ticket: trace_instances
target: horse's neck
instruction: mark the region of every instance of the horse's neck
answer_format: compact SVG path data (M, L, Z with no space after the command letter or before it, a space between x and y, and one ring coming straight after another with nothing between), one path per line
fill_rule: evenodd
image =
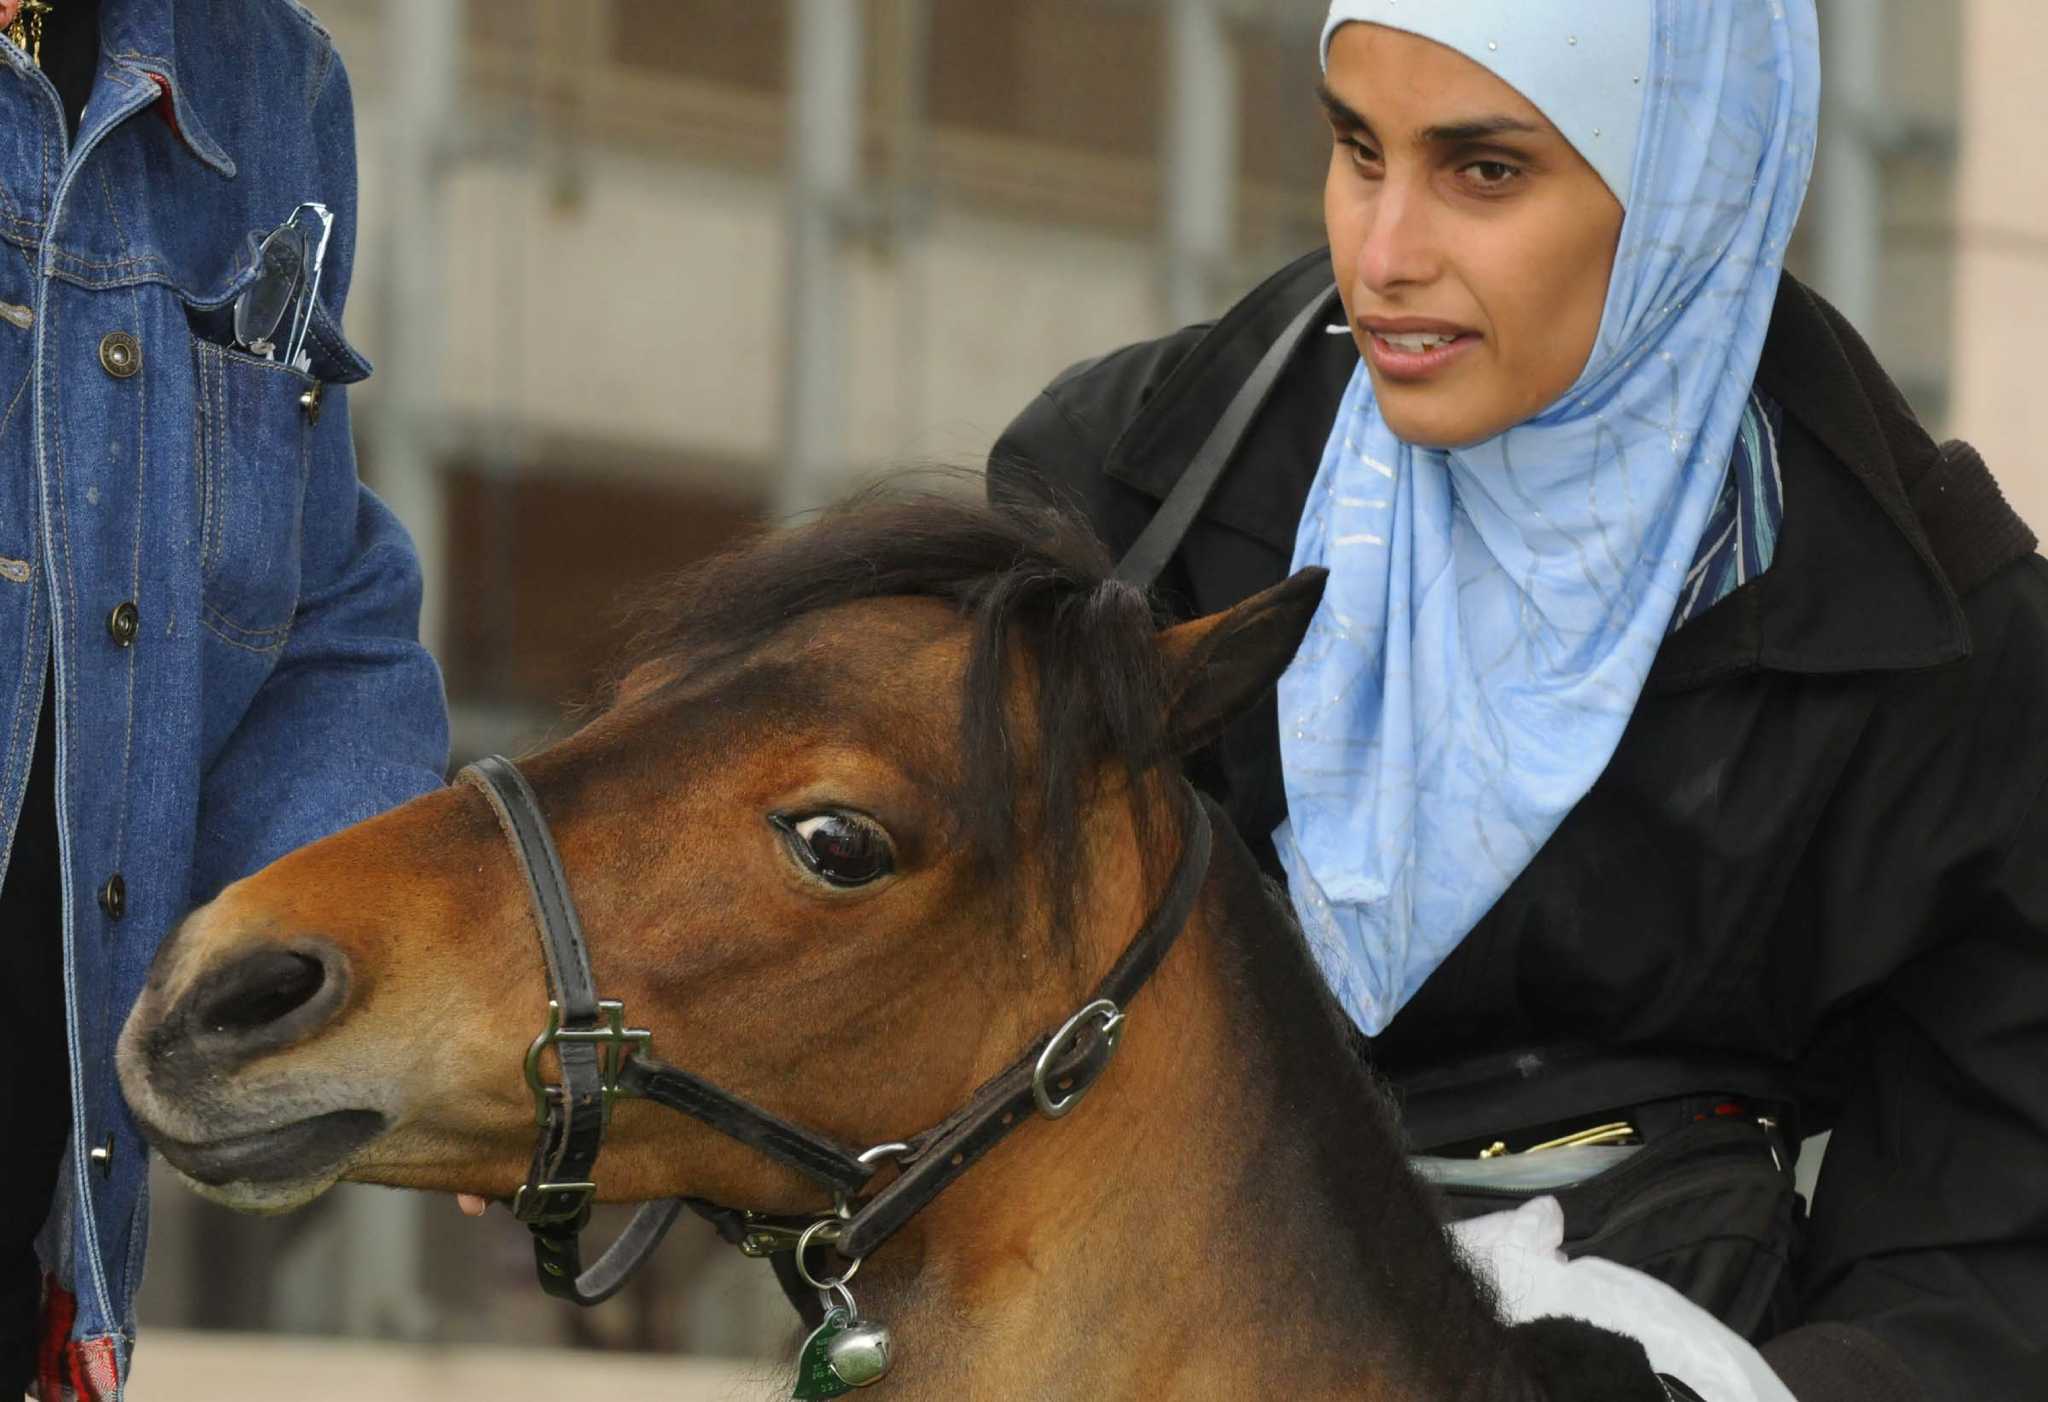
M1521 1395L1504 1362L1501 1327L1453 1256L1403 1163L1387 1114L1308 985L1305 959L1244 872L1219 881L1155 980L1133 1004L1122 1050L1083 1108L1058 1124L1028 1125L932 1206L900 1249L876 1257L863 1305L895 1327L900 1361L890 1389L899 1402L928 1398L1104 1397L1489 1398Z

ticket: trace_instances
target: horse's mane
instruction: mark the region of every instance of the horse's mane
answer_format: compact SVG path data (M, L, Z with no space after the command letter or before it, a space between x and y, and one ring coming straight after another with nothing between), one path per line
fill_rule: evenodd
M1120 769L1131 779L1142 851L1159 852L1156 780L1168 760L1164 734L1169 695L1156 637L1158 621L1144 592L1112 577L1112 561L1084 519L1049 500L1006 500L999 509L961 494L909 488L898 480L873 487L793 528L765 531L696 566L667 588L633 658L685 656L693 666L741 658L797 619L821 609L865 599L912 596L945 600L973 627L961 714L962 782L950 796L960 840L990 875L1014 855L1020 814L1026 814L1043 860L1055 931L1070 928L1073 895L1086 885L1084 827L1090 777ZM1035 737L1021 748L1012 732L1010 670L1022 655L1034 674Z

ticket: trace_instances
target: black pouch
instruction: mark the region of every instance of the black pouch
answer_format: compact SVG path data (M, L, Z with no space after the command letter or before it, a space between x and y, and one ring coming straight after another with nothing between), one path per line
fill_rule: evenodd
M1614 1166L1569 1186L1541 1189L1497 1188L1469 1183L1436 1186L1446 1219L1456 1221L1507 1209L1537 1195L1557 1198L1565 1215L1564 1249L1569 1257L1596 1256L1638 1269L1674 1287L1753 1343L1765 1340L1798 1322L1793 1266L1803 1232L1804 1206L1795 1190L1791 1158L1773 1127L1748 1119L1710 1119L1679 1127L1642 1146Z

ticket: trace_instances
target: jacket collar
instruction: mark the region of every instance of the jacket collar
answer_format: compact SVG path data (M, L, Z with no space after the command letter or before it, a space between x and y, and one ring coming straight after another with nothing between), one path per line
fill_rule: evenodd
M1675 634L1661 651L1648 682L1650 692L1681 689L1728 673L1759 668L1810 675L1914 669L1942 665L1969 655L1969 633L1963 610L1910 503L1911 488L1939 463L1939 450L1861 338L1819 297L1787 273L1781 285L1756 380L1784 408L1787 428L1780 449L1786 512L1771 568Z
M194 102L198 82L213 65L195 63L193 54L180 55L181 25L188 45L226 42L220 37L190 32L200 22L189 7L174 0L101 0L101 79L80 123L81 141L102 120L109 126L153 100L160 115L192 153L223 176L234 177L237 163L212 137Z
M1817 674L1934 667L1968 655L1968 633L1962 610L1910 505L1910 487L1938 461L1938 450L1860 338L1822 300L1788 274L1781 287L1756 380L1785 409L1787 428L1780 452L1785 488L1785 517L1772 566L1669 638L1652 669L1647 689L1654 693L1698 685L1724 675L1758 669ZM1103 470L1153 498L1163 500L1258 358L1317 289L1331 285L1327 250L1318 250L1281 269L1226 313L1183 358L1113 444ZM1279 397L1269 402L1239 452L1319 452L1357 357L1349 339L1312 330L1289 364L1287 379L1315 381L1310 424L1277 424ZM1204 518L1262 542L1278 553L1282 570L1291 556L1309 474L1254 473L1235 463L1203 509ZM1300 483L1300 490L1275 491L1274 482Z

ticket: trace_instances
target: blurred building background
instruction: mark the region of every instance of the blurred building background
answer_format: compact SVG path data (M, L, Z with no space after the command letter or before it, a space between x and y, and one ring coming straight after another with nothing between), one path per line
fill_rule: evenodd
M925 464L979 465L995 435L1052 374L1080 358L1214 314L1280 262L1321 242L1320 183L1329 141L1311 93L1321 0L315 0L353 75L361 155L360 253L347 330L380 369L353 397L364 474L414 529L429 576L428 635L447 672L458 759L533 744L594 691L632 623L630 601L750 524L827 500L880 471ZM2048 309L2048 184L2035 131L2045 100L2031 72L2048 30L2039 0L1821 0L1829 94L1817 180L1792 263L1861 326L1936 432L1973 437L2034 519L2048 521L2048 482L2032 446L2048 415L2026 339ZM625 1299L588 1314L541 1299L522 1232L500 1213L473 1224L444 1200L349 1188L278 1222L233 1218L160 1184L143 1324L752 1355L783 1348L790 1319L767 1274L688 1222Z

